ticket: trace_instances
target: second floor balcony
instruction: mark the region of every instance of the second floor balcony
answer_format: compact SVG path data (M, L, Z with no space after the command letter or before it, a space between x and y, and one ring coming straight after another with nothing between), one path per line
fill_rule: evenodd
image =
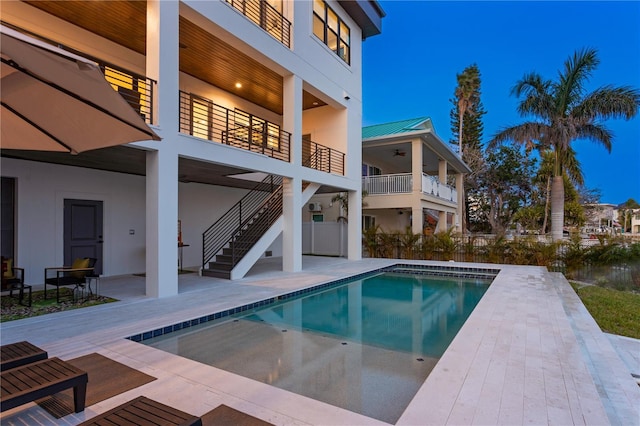
M290 48L290 41L291 23L283 16L281 12L268 2L263 0L226 0L226 2L268 33L287 47Z
M409 194L413 192L413 178L411 173L401 173L395 174L369 176L362 177L363 191L367 191L368 195L380 195ZM456 189L439 181L437 177L423 173L421 181L421 193L428 196L433 196L448 202L457 203L457 193Z

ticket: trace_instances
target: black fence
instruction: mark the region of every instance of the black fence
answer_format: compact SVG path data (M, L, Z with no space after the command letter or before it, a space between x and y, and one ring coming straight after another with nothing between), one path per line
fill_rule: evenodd
M622 240L595 242L570 241L554 242L543 237L515 237L507 238L488 235L479 235L462 236L446 233L432 235L372 233L365 231L363 237L363 249L365 256L383 258L448 261L542 266L553 272L561 272L569 279L607 286L615 288L640 291L640 244Z

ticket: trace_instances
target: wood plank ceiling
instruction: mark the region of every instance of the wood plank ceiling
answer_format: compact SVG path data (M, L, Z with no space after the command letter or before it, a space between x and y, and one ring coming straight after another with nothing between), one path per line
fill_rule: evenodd
M179 29L180 59L180 70L199 79L238 96L280 115L283 113L283 81L282 76L209 33L183 17L180 17ZM39 1L25 0L30 5L143 55L146 49L146 1ZM305 91L303 95L303 108L307 109L327 104ZM241 89L236 88L236 83L242 83Z

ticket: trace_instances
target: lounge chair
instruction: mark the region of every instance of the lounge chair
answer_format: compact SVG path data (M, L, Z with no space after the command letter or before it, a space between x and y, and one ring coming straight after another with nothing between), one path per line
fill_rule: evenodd
M0 372L0 379L2 383L0 397L0 411L8 410L73 387L74 403L74 412L82 412L85 407L86 393L88 378L87 373L66 362L54 357Z
M37 361L47 359L48 353L40 348L26 341L23 341L0 346L0 371L3 371L17 367Z
M174 408L150 399L144 396L141 396L122 404L102 414L83 422L78 426L101 425L126 425L137 424L171 426L201 426L202 422L200 418L181 411Z

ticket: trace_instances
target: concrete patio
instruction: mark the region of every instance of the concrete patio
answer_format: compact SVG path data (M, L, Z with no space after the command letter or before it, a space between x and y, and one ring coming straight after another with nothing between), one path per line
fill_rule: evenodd
M460 266L501 268L500 273L397 423L401 425L536 424L640 424L640 388L631 373L640 374L640 341L603 334L562 275L550 273L541 267L466 264ZM189 274L179 276L179 295L158 300L144 296L144 277L130 276L102 278L99 293L121 300L114 303L0 324L2 344L27 340L48 351L50 355L68 360L94 351L153 376L158 379L87 408L83 412L56 419L34 403L1 413L2 425L73 425L140 395L146 396L198 416L222 403L277 425L365 425L385 423L124 339L128 336L311 286L397 263L387 259L364 259L355 263L339 258L304 257L302 273L280 272L280 259L265 259L257 264L243 280L229 281ZM437 262L412 262L403 259L402 263L445 264Z

